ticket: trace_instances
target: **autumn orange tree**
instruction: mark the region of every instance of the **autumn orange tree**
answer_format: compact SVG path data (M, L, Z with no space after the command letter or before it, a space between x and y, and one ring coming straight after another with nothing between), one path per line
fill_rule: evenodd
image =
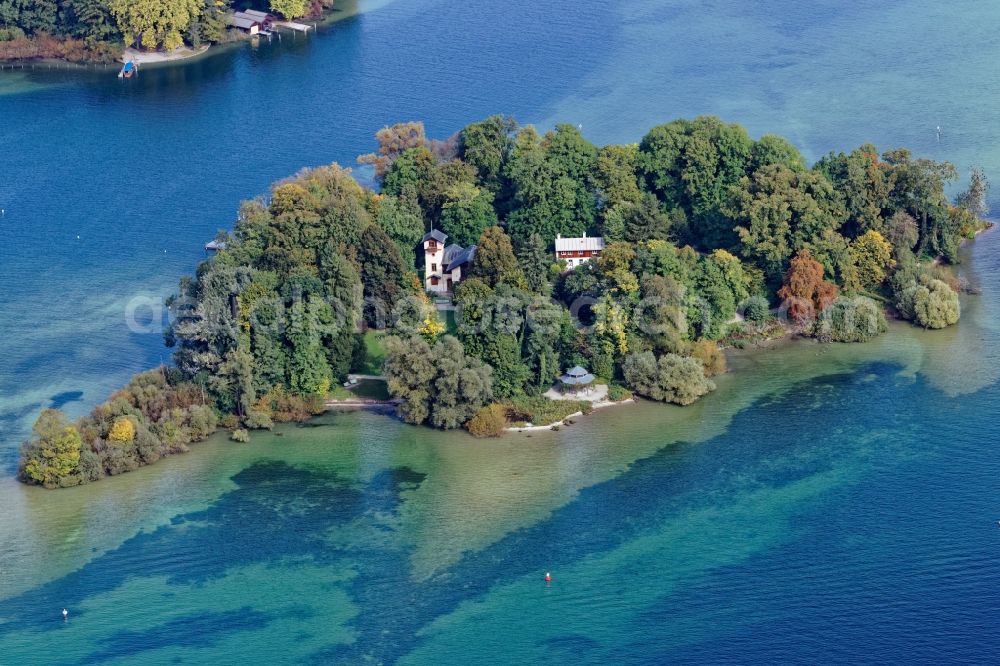
M836 285L823 279L824 271L823 265L814 258L808 249L802 249L792 259L782 287L778 292L778 296L787 303L788 315L799 325L812 319L838 296L839 290Z

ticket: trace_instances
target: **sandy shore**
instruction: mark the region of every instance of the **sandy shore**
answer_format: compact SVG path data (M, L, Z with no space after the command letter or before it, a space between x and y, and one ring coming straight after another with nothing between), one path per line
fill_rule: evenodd
M132 48L126 48L123 53L123 62L132 61L140 65L151 65L163 63L167 63L197 57L207 52L211 46L205 45L195 49L184 46L168 51L143 51Z

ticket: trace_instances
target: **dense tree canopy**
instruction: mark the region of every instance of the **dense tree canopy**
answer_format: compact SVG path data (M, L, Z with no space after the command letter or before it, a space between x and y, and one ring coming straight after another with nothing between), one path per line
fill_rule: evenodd
M400 412L406 422L417 424L428 423L439 428L455 428L465 423L492 398L492 380L490 367L477 360L466 356L460 342L452 336L444 336L432 347L421 337L405 339L392 337L387 340L384 371L392 394L405 399Z
M204 6L200 0L108 0L108 7L122 32L126 43L149 49L159 48L172 49L180 46L183 42L182 34L194 20L201 15Z
M313 415L349 372L366 366L374 328L386 342L384 372L403 419L449 429L473 420L483 433L493 433L506 422L492 402L539 401L564 370L581 364L621 395L623 384L652 399L687 405L714 388L708 377L725 371L724 347L793 331L828 341L864 342L887 329L881 301L894 303L900 316L928 329L956 323L961 305L946 264L956 260L959 241L982 228L988 182L979 170L953 204L944 195L955 168L896 149L879 154L873 145L825 157L810 169L793 145L772 134L753 141L743 128L710 117L676 121L651 129L639 144L594 146L572 125L559 125L543 134L496 115L469 126L447 141L430 140L419 122L400 123L377 132L377 151L361 159L374 167L376 191L361 186L347 169L334 165L304 171L273 186L267 196L243 203L223 249L200 265L168 302L173 317L165 341L174 348L175 369L147 372L75 425L47 411L23 451L22 478L45 485L70 485L137 468L207 436L220 421L239 433ZM421 279L420 238L431 229L443 229L454 243L478 246L455 289L454 322L436 312ZM601 255L570 270L551 253L557 236L605 235ZM178 21L173 13L133 33L160 43L175 39ZM43 2L31 10L34 30L51 23L51 7ZM26 6L0 0L0 19ZM145 0L116 10L139 12L162 0ZM178 0L193 17L200 11L191 0ZM74 11L84 11L89 0L73 0Z
M308 15L317 16L333 6L334 0L253 0L249 3L230 0L28 0L0 0L0 59L63 59L75 62L120 62L123 45L147 49L169 49L186 44L196 47L233 38L227 36L227 16L234 9L250 8L273 12L288 19Z

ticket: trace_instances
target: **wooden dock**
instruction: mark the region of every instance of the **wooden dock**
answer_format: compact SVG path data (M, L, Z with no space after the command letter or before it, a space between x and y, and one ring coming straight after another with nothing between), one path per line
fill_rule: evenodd
M276 22L273 24L277 27L281 27L289 29L295 31L306 33L313 28L313 26L301 23L291 22L285 21L287 22Z

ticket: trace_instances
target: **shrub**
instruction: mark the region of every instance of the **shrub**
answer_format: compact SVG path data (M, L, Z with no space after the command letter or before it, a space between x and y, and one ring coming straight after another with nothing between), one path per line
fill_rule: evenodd
M652 399L684 405L690 404L703 395L715 389L715 385L705 377L703 365L698 359L671 354L665 354L658 359L651 351L626 355L622 366L626 381L635 391Z
M82 483L96 481L103 477L104 474L101 462L100 456L90 449L86 449L81 451L78 469L80 477Z
M498 403L493 403L480 409L470 421L465 426L471 434L476 437L498 437L503 434L508 425L507 414L506 408L502 405Z
M162 444L158 438L147 428L142 424L136 431L134 450L141 460L143 464L150 464L158 460L162 454Z
M614 402L620 402L628 399L632 397L632 395L630 391L624 387L616 384L611 384L608 388L607 400Z
M202 440L214 433L218 426L218 416L215 410L211 407L207 405L201 405L190 408L188 419L188 423L191 433L193 441Z
M32 439L24 444L21 451L20 476L27 481L50 487L61 485L61 480L65 477L74 476L79 466L81 454L81 436L77 428L72 425L59 410L47 409L42 411L34 425Z
M107 439L111 442L118 444L124 444L133 442L136 432L135 424L129 418L122 416L115 420L107 435Z
M16 26L6 27L0 28L0 42L7 41L11 41L17 39L25 39L25 32L20 28Z
M273 421L278 423L295 422L301 422L321 413L325 410L324 400L321 395L313 394L304 396L287 393L282 385L278 385L258 400L252 411L258 411L270 416Z
M725 355L716 343L710 340L700 340L692 343L690 354L692 358L696 358L703 364L705 377L712 377L726 372L727 367L727 363Z
M943 281L924 275L920 275L897 291L896 306L902 317L913 321L924 328L939 329L956 323L960 317L960 303L957 293Z
M814 333L820 340L839 342L866 342L887 331L888 327L882 307L870 298L858 296L858 297L840 297L824 310L817 321Z
M112 476L128 472L133 471L139 467L139 462L130 451L114 445L109 445L101 451L102 462L105 473Z
M770 308L768 300L762 296L753 296L744 303L744 317L747 321L756 322L763 322L770 318Z
M274 423L270 415L265 412L257 410L251 410L245 419L245 424L248 429L260 430L264 429L269 430L273 428Z
M250 438L250 434L248 430L240 428L237 428L232 431L230 436L231 440L236 442L245 443L249 442Z

